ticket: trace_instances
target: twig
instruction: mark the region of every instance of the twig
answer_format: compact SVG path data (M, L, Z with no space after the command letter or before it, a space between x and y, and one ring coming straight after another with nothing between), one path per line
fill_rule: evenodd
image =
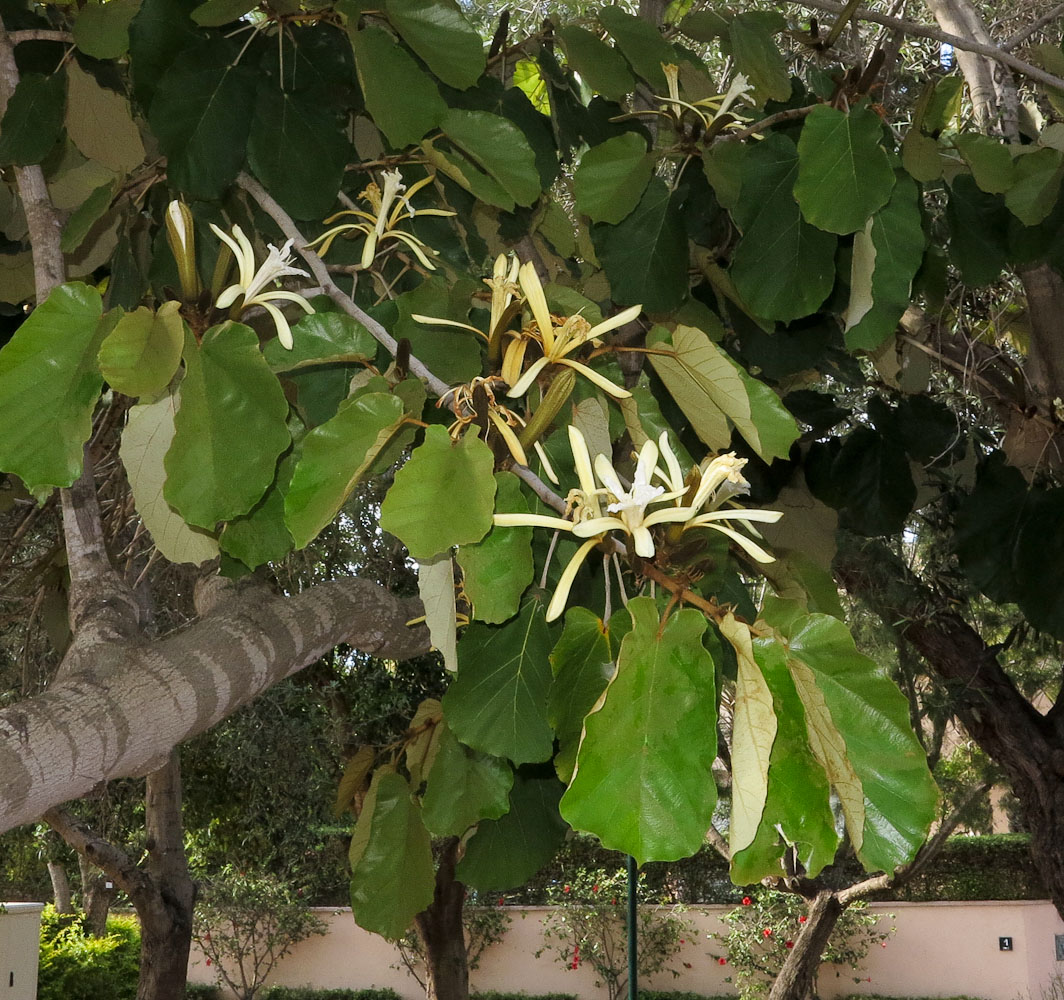
M324 292L345 312L364 326L373 336L394 357L398 350L398 342L384 327L353 302L334 282L320 256L307 246L308 240L300 231L292 219L259 182L243 171L237 178L237 185L244 189L275 222L287 238L292 240ZM438 396L443 396L451 388L435 375L419 360L411 355L408 364L409 370L425 381L431 391Z
M812 104L801 108L783 110L767 117L742 130L724 134L720 137L729 141L741 140L766 130L782 122L800 119L806 117L819 105Z
M34 41L53 41L68 44L74 44L74 39L71 33L57 30L41 29L22 29L8 33L8 38L12 45L17 45L23 42Z
M1003 42L1000 47L1005 52L1011 51L1020 45L1029 37L1048 24L1064 15L1064 2L1015 33Z
M511 471L520 479L527 484L546 505L564 514L566 507L566 502L545 483L529 468L515 463L511 467Z
M926 38L950 45L957 49L982 55L1007 66L1030 79L1052 88L1064 90L1064 79L1048 72L1011 54L1000 47L983 43L911 21L904 20L864 9L859 9L853 16L857 19L876 23L900 30L911 36ZM826 0L800 0L800 6L840 14L845 10L845 5Z

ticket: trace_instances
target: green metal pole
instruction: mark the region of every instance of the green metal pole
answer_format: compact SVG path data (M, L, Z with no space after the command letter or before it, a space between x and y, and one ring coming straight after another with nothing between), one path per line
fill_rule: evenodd
M634 857L628 855L627 860L628 888L627 903L627 941L628 963L628 994L629 1000L638 1000L638 958L637 903L638 867Z

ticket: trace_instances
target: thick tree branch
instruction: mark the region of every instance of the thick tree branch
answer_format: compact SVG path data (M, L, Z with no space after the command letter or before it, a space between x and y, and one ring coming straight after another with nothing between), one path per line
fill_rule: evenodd
M854 16L858 19L898 29L911 36L927 38L951 45L956 49L986 56L1035 81L1049 87L1064 89L1064 80L993 45L933 28L929 26L860 8ZM827 0L801 0L801 6L838 14L845 10L845 5Z
M426 627L405 624L422 612L418 600L397 598L372 582L350 579L323 584L289 599L250 589L220 604L216 612L168 638L151 643L115 645L97 650L92 674L78 673L61 680L40 697L24 700L0 713L0 831L35 819L52 806L87 793L102 780L139 774L158 768L174 746L207 729L275 683L312 662L338 644L346 642L362 651L398 661L427 651L429 643Z
M346 312L364 326L394 357L398 349L398 343L384 327L360 308L336 285L319 255L308 246L308 240L300 231L292 219L258 182L245 172L237 177L237 184L246 191L273 220L288 239L292 240L324 292ZM443 396L451 388L435 375L417 358L410 356L408 366L410 371L425 381L431 391L438 396Z

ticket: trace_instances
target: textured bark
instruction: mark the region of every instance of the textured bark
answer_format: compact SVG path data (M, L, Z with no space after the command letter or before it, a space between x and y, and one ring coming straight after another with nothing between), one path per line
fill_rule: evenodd
M102 780L145 773L162 765L172 747L209 728L274 683L294 673L341 642L386 658L405 659L428 650L427 629L405 625L421 612L418 601L397 598L372 582L351 579L327 583L290 598L255 589L241 591L191 627L162 640L98 647L93 672L73 673L36 698L24 700L0 713L0 832L35 819L51 806L84 795Z
M94 867L84 855L78 857L82 888L82 907L90 933L93 937L102 937L106 935L106 926L111 904L116 893L115 884L107 875Z
M466 887L454 877L459 843L458 838L448 838L443 847L436 875L433 901L428 908L416 916L415 925L425 953L426 971L425 987L427 1000L469 1000L469 972L462 916Z
M845 908L839 899L838 893L824 890L818 893L811 902L808 911L808 920L797 937L783 967L772 985L768 1000L812 1000L816 995L816 982L822 956L831 935Z
M72 900L72 892L68 876L65 867L57 861L48 860L47 868L52 887L55 908L59 914L69 914L75 912Z
M1059 835L1064 826L1064 702L1059 698L1047 715L1040 714L1020 692L997 660L996 653L960 615L958 603L928 586L885 546L876 542L851 542L841 547L835 563L836 575L849 592L867 602L879 614L897 622L904 637L921 655L934 675L945 685L957 716L975 741L1006 772L1031 835L1031 856L1059 913L1064 917L1064 842Z

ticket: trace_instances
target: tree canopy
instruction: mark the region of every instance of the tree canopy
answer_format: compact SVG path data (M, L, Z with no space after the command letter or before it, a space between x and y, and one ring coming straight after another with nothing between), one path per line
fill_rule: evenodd
M1064 638L1061 458L1064 122L1064 53L1039 20L996 42L967 0L930 0L931 26L821 1L832 25L784 4L749 10L699 4L607 6L515 36L502 18L490 44L460 8L446 1L138 0L37 7L11 1L0 8L0 218L6 238L0 292L16 327L0 354L0 465L16 503L61 495L72 637L50 689L0 711L0 800L5 828L31 819L107 778L157 769L172 748L340 642L395 660L435 647L453 676L442 701L424 702L402 744L356 758L343 788L364 798L351 847L353 905L363 925L397 937L434 898L430 835L464 838L456 875L473 886L513 886L543 862L569 827L646 862L693 854L714 822L721 722L728 728L729 848L737 881L820 871L846 836L866 868L890 872L914 856L935 816L937 795L902 693L850 637L836 582L880 610L957 694L961 718L1017 785L1056 904L1064 907L1064 856L1050 846L1064 819L1061 713L1039 714L1009 680L994 642L965 619L964 588L1015 609L1017 624ZM418 565L420 603L359 577L270 592L267 575L345 518L349 499L370 481L387 485L378 521ZM200 566L196 622L157 636L139 570L117 564L93 466L114 458L115 427L120 472L156 559ZM903 560L890 540L930 522L943 534L958 585ZM958 71L939 65L939 43L957 50Z

